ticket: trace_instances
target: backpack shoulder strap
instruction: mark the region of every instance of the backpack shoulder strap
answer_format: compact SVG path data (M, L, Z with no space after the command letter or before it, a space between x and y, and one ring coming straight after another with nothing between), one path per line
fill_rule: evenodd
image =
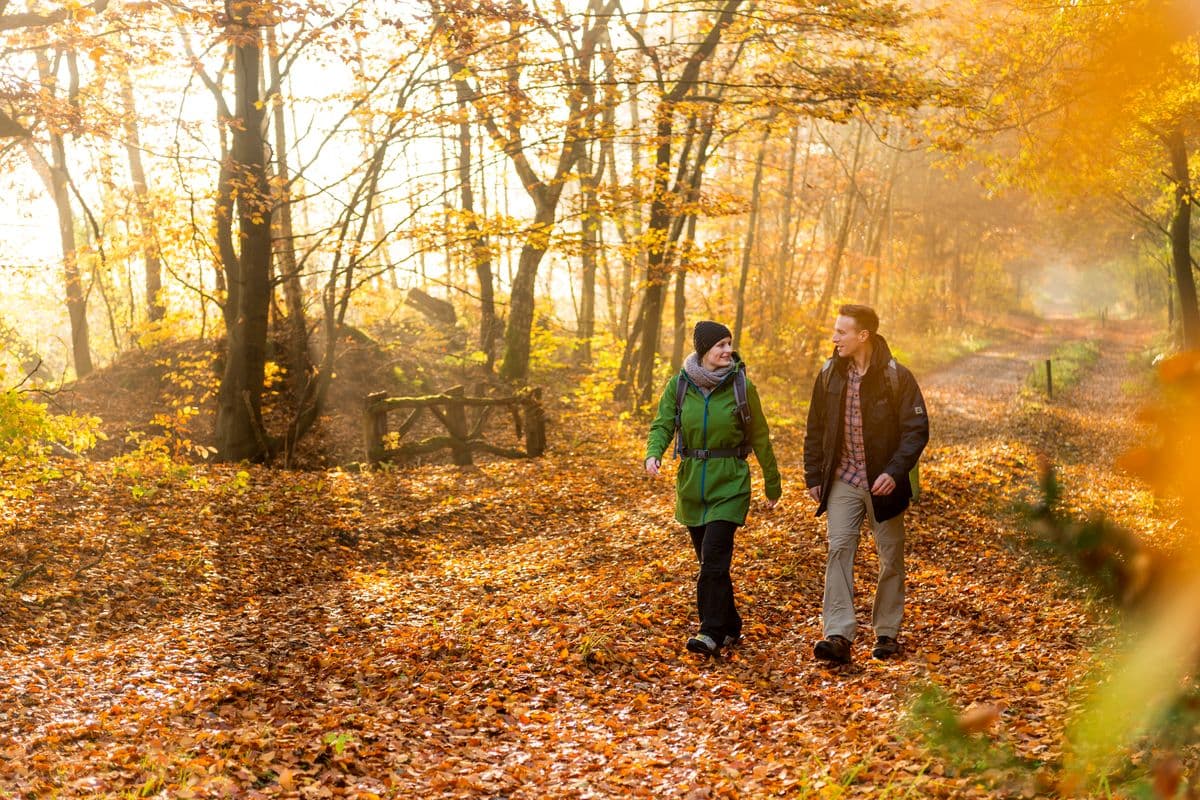
M749 430L751 423L751 413L748 401L745 372L740 368L735 374L733 384L733 389L735 397L736 411L744 432Z
M894 357L888 360L885 370L885 376L889 391L890 400L894 411L899 417L899 406L900 402L898 364Z
M675 448L674 453L677 458L681 456L683 450L682 427L681 416L684 399L687 393L688 383L682 372L677 377L677 381L675 411L674 423L675 427Z
M820 378L823 391L827 391L832 376L834 363L834 358L830 357L824 363L820 372Z

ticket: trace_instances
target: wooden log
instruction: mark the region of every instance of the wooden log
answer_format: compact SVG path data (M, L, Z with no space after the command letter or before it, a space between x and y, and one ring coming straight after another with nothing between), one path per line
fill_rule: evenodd
M410 397L389 397L383 396L373 402L377 405L389 409L424 407L447 405L453 403L468 407L509 406L521 407L526 401L523 397L491 398L485 397L458 397L443 393L442 394Z
M509 458L524 458L529 456L526 452L513 448L506 448L493 445L483 441L472 441L471 446L472 450L477 450Z
M366 453L367 463L374 464L382 460L384 453L384 438L386 434L387 420L387 408L379 406L378 401L386 396L386 392L377 392L368 395L365 401L363 419L364 441Z
M420 407L416 407L400 426L396 429L397 438L402 439L405 434L410 429L420 416L423 409Z
M448 431L451 431L452 423L448 417L449 409L458 401L464 399L463 386L457 385L444 390L441 396L446 398L445 402L432 403L425 407L429 408L430 412L437 418ZM444 406L446 410L439 410L439 405Z
M414 287L409 290L406 300L406 304L415 308L432 321L444 327L452 328L456 323L456 313L454 307L449 301L434 297L420 289Z
M543 455L546 443L545 418L544 409L541 402L542 392L541 388L534 388L530 392L525 402L526 422L526 452L529 457L539 457Z
M422 455L454 447L454 439L449 436L436 436L411 444L386 450L385 460L396 457ZM521 450L496 446L481 440L470 440L466 445L473 451L480 451L510 458L526 458L528 454Z
M472 439L480 437L489 417L495 406L484 406L481 410L475 422L471 428L469 436Z
M472 465L471 449L468 443L469 435L464 404L457 402L451 402L446 406L445 422L453 442L452 447L454 463L460 465ZM461 399L465 393L464 387L458 386L446 391L449 395Z
M398 456L407 456L428 454L443 449L453 447L453 439L449 436L437 436L428 438L416 443L386 450L387 457Z

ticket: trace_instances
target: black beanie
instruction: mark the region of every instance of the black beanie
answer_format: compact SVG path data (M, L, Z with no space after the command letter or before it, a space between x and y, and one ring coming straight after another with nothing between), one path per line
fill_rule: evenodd
M716 322L704 320L696 323L693 336L695 350L699 358L703 357L705 353L721 340L732 335L729 329L724 325Z

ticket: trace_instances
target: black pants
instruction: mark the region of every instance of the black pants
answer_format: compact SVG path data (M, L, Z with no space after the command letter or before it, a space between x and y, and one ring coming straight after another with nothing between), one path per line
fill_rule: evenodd
M737 637L741 634L742 621L735 604L730 572L735 532L738 526L732 522L719 520L710 522L703 526L688 527L700 566L697 582L697 605L700 623L700 633L710 636L720 645L726 635Z

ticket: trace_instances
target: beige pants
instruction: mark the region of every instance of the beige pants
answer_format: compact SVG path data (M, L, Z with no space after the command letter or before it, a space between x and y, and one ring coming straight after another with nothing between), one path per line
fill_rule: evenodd
M853 642L856 630L853 570L863 519L869 519L873 531L879 563L879 572L872 613L872 625L876 636L897 637L903 614L905 570L904 565L904 534L903 513L883 522L875 521L870 492L852 486L840 480L835 480L831 488L827 510L828 541L829 547L825 580L823 607L824 636L840 635Z

